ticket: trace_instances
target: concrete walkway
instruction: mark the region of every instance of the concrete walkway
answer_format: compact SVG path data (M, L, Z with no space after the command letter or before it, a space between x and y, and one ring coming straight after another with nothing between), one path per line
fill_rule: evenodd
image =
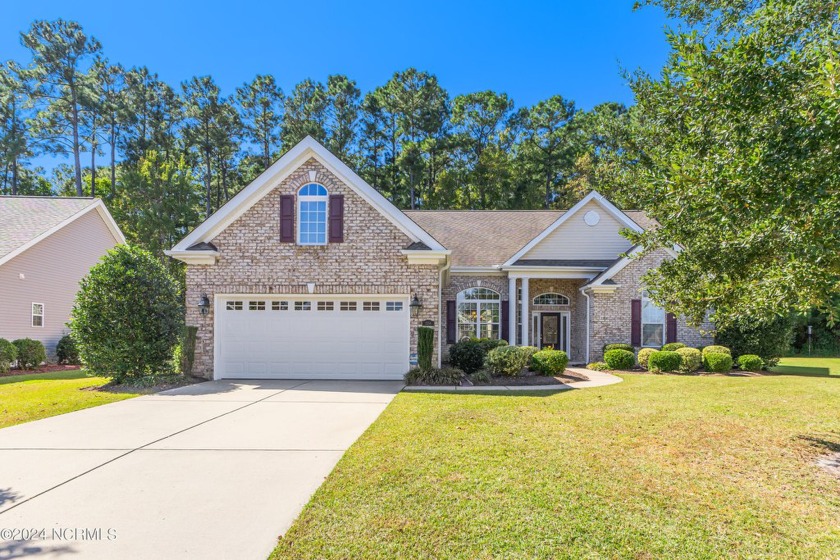
M0 430L0 559L26 557L104 559L265 559L347 448L366 430L402 387L402 382L278 381L209 382L57 416ZM27 541L22 533L9 533L9 529L38 531Z
M508 386L500 385L489 386L485 385L477 386L406 386L403 391L422 392L489 392L512 391L557 391L598 387L610 385L622 382L621 378L608 373L588 370L583 368L570 367L565 370L575 375L585 376L589 380L567 383L548 385L512 385Z

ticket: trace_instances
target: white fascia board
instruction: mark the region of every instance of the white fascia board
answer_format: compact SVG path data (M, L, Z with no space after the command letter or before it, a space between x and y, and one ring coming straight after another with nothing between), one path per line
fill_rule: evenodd
M182 251L199 242L209 242L223 230L281 183L307 159L313 157L381 213L412 240L422 242L434 250L445 250L445 248L348 167L313 138L307 136L279 159L193 231L173 247L173 251Z
M211 265L216 263L219 256L219 251L177 251L173 249L164 251L164 254L170 257L174 258L187 264L196 265Z
M453 266L449 269L451 274L466 275L475 275L498 276L504 276L505 272L498 266Z
M96 210L105 223L114 238L119 245L125 243L125 239L120 229L108 211L101 199L96 199L92 203L53 227L47 230L4 256L0 257L0 265L4 264L24 252L44 239L59 231L71 223L92 211Z
M564 268L558 267L516 267L502 269L507 272L509 278L554 278L577 279L585 279L590 280L603 270L600 268L580 268L568 267Z
M643 251L642 247L640 245L636 245L622 258L601 274L597 281L586 287L595 287L602 286L605 281L610 279L633 261L635 256ZM671 248L665 247L663 249L673 258L677 258L677 252Z
M583 208L588 203L593 200L599 204L602 208L612 215L629 229L638 232L643 231L641 227L599 193L593 190L567 211L562 214L557 220L528 243L508 260L502 266L510 266L521 258L540 242Z
M422 250L414 250L404 249L399 251L403 254L407 256L409 265L439 265L444 264L451 253L449 250L440 251Z

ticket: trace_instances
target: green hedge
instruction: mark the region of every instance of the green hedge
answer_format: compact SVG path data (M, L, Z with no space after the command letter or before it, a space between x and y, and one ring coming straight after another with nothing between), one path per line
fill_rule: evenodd
M679 353L671 351L658 351L651 354L648 360L648 368L652 373L670 372L674 372L678 371L682 363L682 358Z
M0 338L0 373L7 373L10 369L12 363L14 363L17 358L17 348L8 340Z
M426 370L431 369L432 365L432 360L434 341L434 329L430 327L420 326L418 329L418 364L420 368Z
M16 348L17 352L17 362L19 367L25 370L37 368L42 363L46 361L46 352L43 344L39 341L28 338L14 340L12 343Z
M702 364L702 356L701 351L695 348L683 347L676 350L676 353L681 356L681 364L678 370L682 373L690 373L698 370Z
M616 349L624 350L632 352L636 352L633 346L629 344L621 343L609 343L604 345L602 349L602 353L606 354L608 351Z
M554 376L563 373L568 363L568 356L565 351L553 350L542 350L533 354L530 363L533 370L545 376Z
M471 374L483 368L486 353L483 349L480 343L476 340L463 340L451 346L449 350L449 361L452 366L461 370L467 374Z
M710 345L703 348L702 353L704 357L709 353L721 353L726 354L731 356L732 354L730 349L724 346L716 345Z
M423 369L419 367L415 367L408 371L404 376L405 383L409 385L459 385L465 373L457 368L448 367Z
M639 350L638 357L638 362L641 367L648 370L648 361L651 354L660 350L646 347Z
M497 376L516 377L520 375L527 364L526 359L527 353L522 351L519 347L511 346L501 346L490 351L487 355L485 361L485 366L492 375Z
M618 370L627 370L632 369L635 364L635 356L632 350L620 349L611 349L604 353L604 361L608 364L611 369Z
M683 343L677 342L671 342L673 343L668 343L662 346L661 350L666 351L676 351L681 348L685 348L687 346Z
M703 355L704 366L707 371L722 373L728 372L732 369L733 361L730 354L719 352L710 352Z
M737 362L740 369L744 371L757 372L762 370L764 366L764 361L758 355L750 354L744 354L739 356Z
M62 337L59 341L56 348L57 359L59 364L67 364L78 365L80 362L78 350L74 340L68 333Z

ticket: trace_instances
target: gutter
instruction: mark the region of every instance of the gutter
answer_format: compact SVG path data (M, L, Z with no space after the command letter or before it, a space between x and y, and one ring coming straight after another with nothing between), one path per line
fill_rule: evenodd
M445 265L441 267L439 272L438 317L438 368L442 367L442 363L443 329L443 306L440 304L443 303L442 296L442 289L444 276L451 266L451 258L447 255L445 258Z
M590 296L586 292L586 286L580 288L580 292L586 299L586 339L585 348L586 364L590 364L590 331L591 327L590 322Z

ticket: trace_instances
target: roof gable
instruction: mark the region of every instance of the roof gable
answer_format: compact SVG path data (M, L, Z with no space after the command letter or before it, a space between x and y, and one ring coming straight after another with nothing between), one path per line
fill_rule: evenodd
M619 230L625 228L639 232L643 229L626 214L622 212L594 189L570 209L564 213L505 262L503 266L511 266L519 259L601 258L595 253L598 249L598 238L603 237L600 245L605 246L604 240L610 240L605 249L603 258L614 258L631 247L631 243L622 237L616 239ZM584 218L588 212L599 209L599 221L589 233ZM579 234L585 243L563 242L564 233L568 233L567 229ZM599 235L591 242L591 232L599 228Z
M0 196L0 265L4 264L42 240L61 231L64 227L90 212L94 211L98 213L117 243L125 243L125 238L105 206L101 199L93 198Z
M209 242L244 213L271 192L302 164L311 158L315 159L405 234L414 242L421 242L433 250L441 251L446 250L438 241L409 218L389 201L313 138L307 136L285 154L205 221L166 253L175 256L184 253L191 247L203 242ZM197 253L194 249L190 253Z

